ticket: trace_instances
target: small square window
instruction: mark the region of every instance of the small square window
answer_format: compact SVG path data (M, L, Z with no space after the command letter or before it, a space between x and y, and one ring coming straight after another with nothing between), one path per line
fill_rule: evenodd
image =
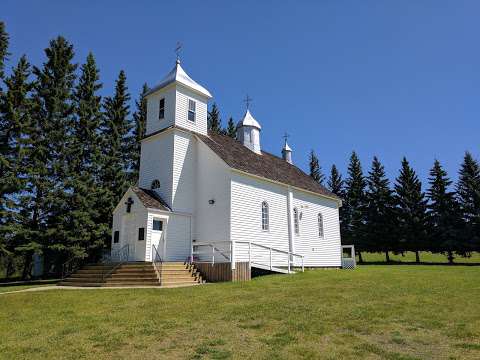
M145 240L145 233L144 228L139 228L138 235L138 241L142 241Z
M114 241L112 242L117 243L119 242L119 231L115 231L114 234Z
M196 105L195 101L189 99L188 119L188 120L193 122L195 121Z
M159 120L164 119L165 111L165 100L163 97L159 102Z
M152 229L156 231L162 231L163 227L163 222L160 220L153 220L153 222Z

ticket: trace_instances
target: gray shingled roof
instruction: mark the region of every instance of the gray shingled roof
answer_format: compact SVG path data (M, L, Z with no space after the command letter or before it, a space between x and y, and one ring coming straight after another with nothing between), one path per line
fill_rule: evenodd
M261 156L250 150L239 142L227 136L216 134L209 132L209 136L195 134L224 161L232 168L243 171L247 173L306 190L319 194L338 199L340 198L312 179L312 178L297 167L276 156L264 151Z
M132 190L140 200L145 207L148 208L163 210L168 211L172 211L165 202L155 191L147 189L137 187L133 187Z

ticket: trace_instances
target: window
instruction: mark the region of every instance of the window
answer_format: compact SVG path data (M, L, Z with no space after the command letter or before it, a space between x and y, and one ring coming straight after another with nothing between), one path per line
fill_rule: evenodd
M159 120L164 119L165 111L165 100L163 97L159 102Z
M119 231L115 231L114 234L114 238L113 242L116 243L120 242L119 241Z
M319 237L322 238L324 237L324 229L323 220L323 216L320 212L318 215L318 225Z
M267 231L269 230L269 206L267 202L265 201L263 202L262 203L262 230Z
M160 181L157 179L156 179L152 181L151 185L151 189L154 190L160 188Z
M160 220L155 220L154 218L153 223L152 229L156 231L162 231L163 227L163 222Z
M293 209L294 221L294 231L296 235L299 235L299 218L298 209L296 208Z
M195 121L196 105L195 101L194 101L190 99L189 98L188 115L188 120L193 122Z
M131 212L131 208L134 202L132 198L130 196L125 203L127 205L126 210L127 213L130 213Z
M138 241L142 241L145 240L145 233L144 228L139 228L138 235Z

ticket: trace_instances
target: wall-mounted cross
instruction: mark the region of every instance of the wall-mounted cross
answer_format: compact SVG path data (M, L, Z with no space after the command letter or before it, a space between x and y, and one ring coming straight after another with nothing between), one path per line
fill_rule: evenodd
M131 212L131 206L132 206L134 202L130 196L125 203L127 206L126 212L129 213Z
M246 104L247 111L249 109L250 103L254 100L250 97L249 96L247 93L245 100L244 98L244 101Z

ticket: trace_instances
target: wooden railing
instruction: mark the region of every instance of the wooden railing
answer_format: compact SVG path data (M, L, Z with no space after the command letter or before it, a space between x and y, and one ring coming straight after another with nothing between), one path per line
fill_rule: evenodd
M203 258L212 265L216 262L232 262L232 269L235 269L236 251L237 245L244 245L248 246L248 261L249 265L273 271L291 273L293 268L301 268L302 273L304 270L304 256L302 255L253 242L245 241L222 241L220 242L196 242L192 244L192 257ZM222 247L228 248L228 250L223 250Z

